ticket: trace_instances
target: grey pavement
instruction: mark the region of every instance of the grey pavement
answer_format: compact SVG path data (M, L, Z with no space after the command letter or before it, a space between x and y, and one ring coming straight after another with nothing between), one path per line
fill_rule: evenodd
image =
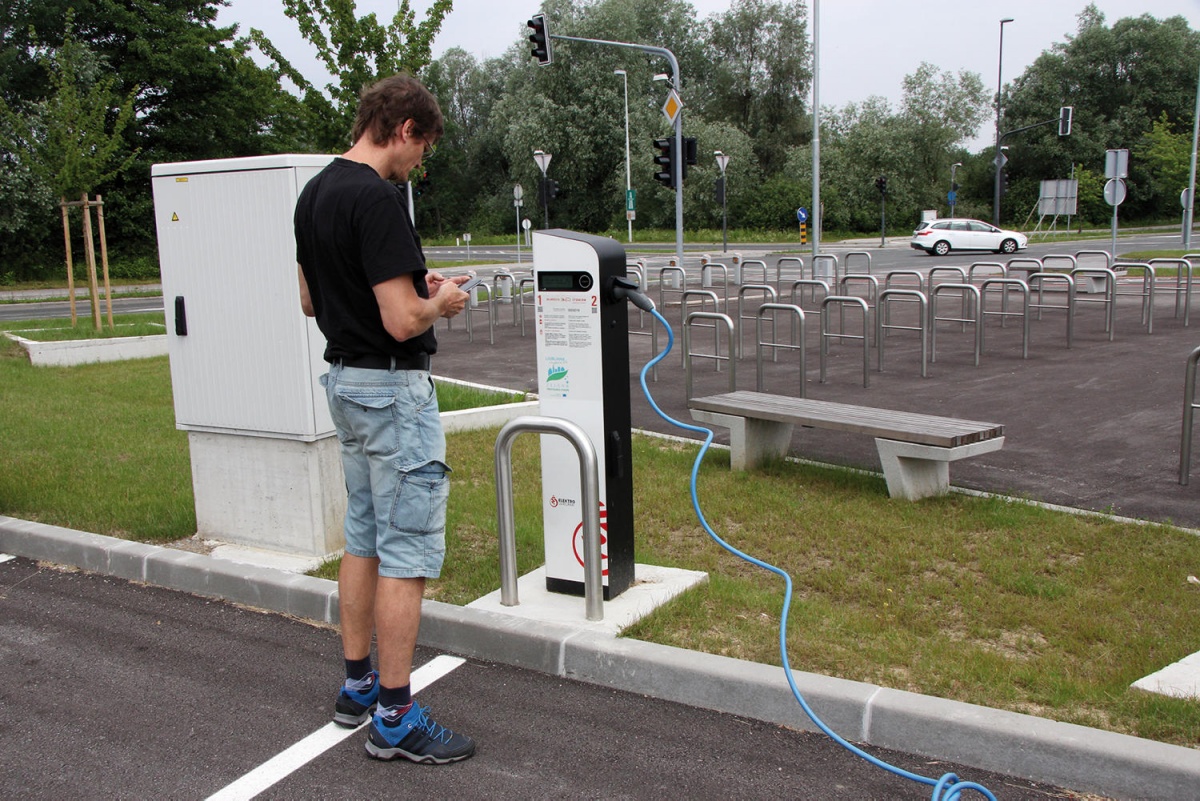
M950 480L960 487L1014 495L1080 509L1200 527L1199 480L1184 488L1177 481L1184 360L1200 338L1173 316L1169 298L1159 299L1154 335L1140 325L1136 298L1119 301L1115 342L1108 342L1097 310L1081 311L1073 347L1066 349L1062 314L1049 311L1034 325L1030 359L1020 359L1019 329L988 323L986 352L978 368L971 364L969 338L950 326L939 332L937 360L924 380L917 373L915 343L900 334L888 340L886 372L870 372L870 387L862 387L862 352L844 344L833 348L827 382L820 383L812 339L806 388L810 397L994 421L1007 426L1004 450L953 464ZM1198 797L1200 752L1117 734L796 671L796 679L807 700L835 730L852 741L1080 791L1122 798ZM814 728L793 700L780 669L554 625L536 626L495 613L430 602L426 605L421 644L425 647L809 732ZM319 621L336 623L336 588L332 582L0 517L0 551ZM438 332L442 345L433 369L436 374L521 390L536 390L533 336L522 337L503 309L493 346L468 343L463 325ZM793 445L796 455L877 471L879 467L871 442L826 432L797 432ZM672 353L651 388L660 404L677 417L688 420L678 358ZM635 375L651 354L649 336L631 339L635 427L668 431L640 397ZM793 363L782 358L768 367L769 388L788 393L797 380ZM698 375L700 391L723 391L727 375ZM753 387L753 359L739 365L739 387ZM865 797L898 797L885 790ZM845 769L835 756L829 770Z

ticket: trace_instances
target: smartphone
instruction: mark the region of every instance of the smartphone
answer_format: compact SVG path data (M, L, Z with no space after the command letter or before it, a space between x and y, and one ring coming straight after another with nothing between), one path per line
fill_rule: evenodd
M485 279L481 277L472 277L471 279L459 285L459 288L465 292L469 292L479 285L485 282Z

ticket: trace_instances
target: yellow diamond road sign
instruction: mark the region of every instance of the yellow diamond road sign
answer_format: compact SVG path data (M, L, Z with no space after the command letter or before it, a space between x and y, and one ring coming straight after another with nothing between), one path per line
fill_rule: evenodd
M682 108L682 102L677 93L672 89L669 93L667 99L662 108L663 113L672 124L674 124Z

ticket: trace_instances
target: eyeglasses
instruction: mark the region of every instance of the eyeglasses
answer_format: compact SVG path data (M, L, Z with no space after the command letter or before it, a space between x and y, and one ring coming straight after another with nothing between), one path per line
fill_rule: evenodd
M437 143L430 143L426 137L422 137L424 145L423 154L423 159L427 159L433 156L437 149Z

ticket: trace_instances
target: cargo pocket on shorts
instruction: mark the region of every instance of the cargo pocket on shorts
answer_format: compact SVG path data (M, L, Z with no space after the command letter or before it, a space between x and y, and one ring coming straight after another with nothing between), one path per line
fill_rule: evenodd
M443 463L435 460L410 470L400 472L398 487L390 515L390 524L393 529L409 535L439 535L444 533L449 489L449 467Z

